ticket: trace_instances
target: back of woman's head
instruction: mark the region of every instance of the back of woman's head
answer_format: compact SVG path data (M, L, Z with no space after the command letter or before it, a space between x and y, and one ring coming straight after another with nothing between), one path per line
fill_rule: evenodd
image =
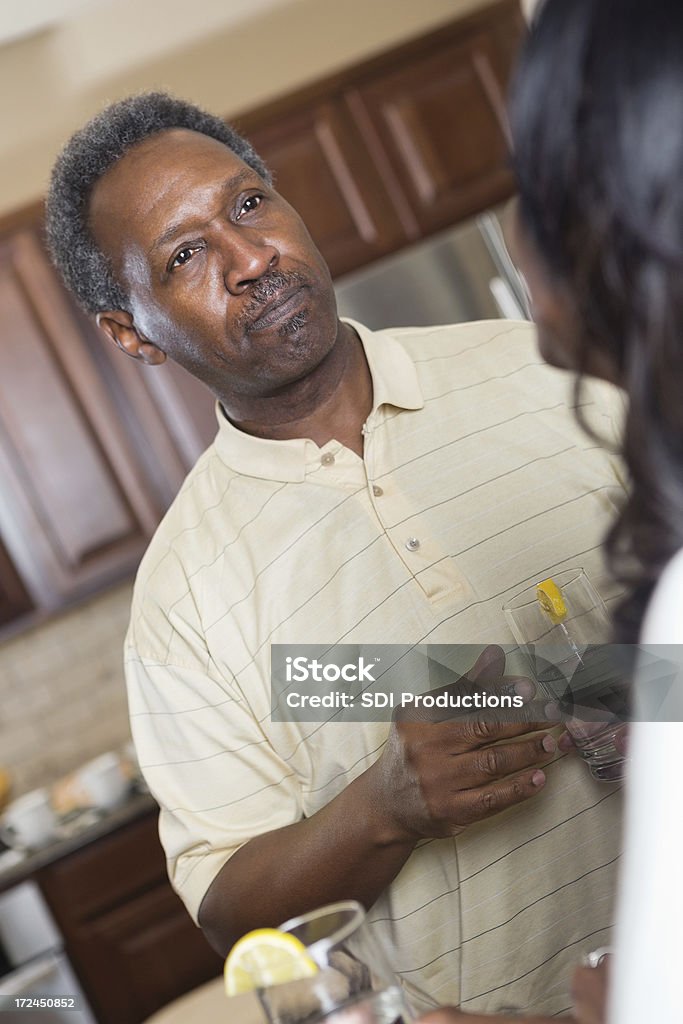
M664 563L683 543L683 4L678 0L547 0L541 5L522 53L511 97L511 121L522 225L550 278L570 296L580 337L578 371L585 370L591 348L606 357L629 394L630 408L624 448L633 483L633 494L608 544L617 571L633 591L619 612L619 636L634 640L645 603Z

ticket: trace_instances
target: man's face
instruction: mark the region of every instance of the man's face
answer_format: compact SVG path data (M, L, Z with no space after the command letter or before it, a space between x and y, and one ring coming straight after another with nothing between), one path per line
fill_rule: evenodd
M192 131L179 129L161 132L132 148L96 185L90 203L90 226L97 244L108 257L126 294L137 335L183 366L224 399L231 394L266 396L313 371L333 347L338 329L335 300L329 272L298 214L256 173L220 142Z

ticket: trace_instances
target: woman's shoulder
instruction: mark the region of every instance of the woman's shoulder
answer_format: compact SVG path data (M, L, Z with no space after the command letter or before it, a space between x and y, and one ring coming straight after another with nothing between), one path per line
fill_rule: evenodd
M683 614L683 548L671 558L660 577L647 608L640 639L640 649L636 682L636 722L683 722Z
M674 555L665 568L652 594L643 623L641 638L642 644L683 644L683 547Z

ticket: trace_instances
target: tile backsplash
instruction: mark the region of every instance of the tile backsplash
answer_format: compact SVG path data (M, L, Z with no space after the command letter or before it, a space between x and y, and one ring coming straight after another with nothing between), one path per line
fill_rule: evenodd
M131 584L125 584L96 597L89 602L47 623L0 644L0 763L11 771L13 780L12 797L39 786L48 785L103 751L119 748L130 738L122 663L122 647L130 610Z

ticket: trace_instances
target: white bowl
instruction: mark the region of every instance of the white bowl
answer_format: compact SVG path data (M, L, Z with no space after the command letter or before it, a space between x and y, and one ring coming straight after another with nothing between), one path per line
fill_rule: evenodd
M23 848L33 848L42 846L54 837L57 826L57 819L51 804L47 789L37 789L20 797L9 805L3 816L0 833L9 846Z

